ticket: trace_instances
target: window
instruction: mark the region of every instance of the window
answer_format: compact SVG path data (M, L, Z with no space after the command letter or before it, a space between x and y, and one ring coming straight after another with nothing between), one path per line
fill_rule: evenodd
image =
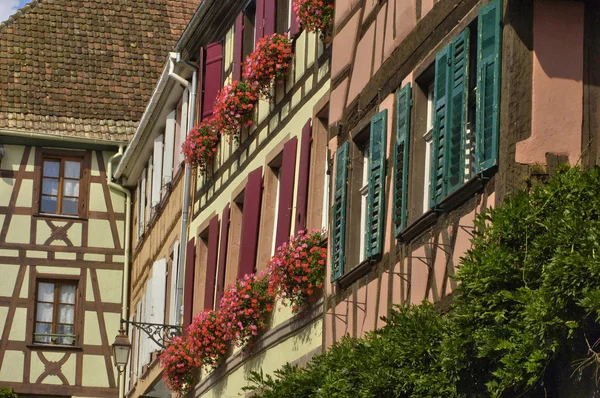
M329 227L328 224L329 220L330 192L331 177L330 162L330 151L328 146L324 146L325 152L325 171L323 174L324 179L323 186L323 203L322 208L321 227L324 231L328 231Z
M80 207L80 189L82 174L82 159L78 158L74 158L44 157L42 167L42 184L40 206L40 212L47 214L54 214L74 216L78 216Z
M354 143L344 142L338 149L336 155L332 233L332 282L360 264L367 264L381 255L383 246L385 196L387 124L387 110L383 109L371 119L370 128L362 131L354 137ZM353 216L345 224L347 212ZM348 181L348 169L350 169L350 180ZM345 208L348 199L348 209ZM347 189L349 194L347 199Z
M34 343L54 344L63 345L74 345L76 341L77 337L75 333L75 324L77 285L77 281L66 281L38 280L37 285L35 326L34 333Z
M255 36L256 8L256 4L255 0L252 0L248 5L244 11L243 27L242 50L242 60L245 60L250 53L254 51L255 41Z
M277 0L276 7L276 32L278 33L285 34L289 32L291 24L291 17L292 11L291 0Z
M433 85L430 85L427 91L427 104L426 129L425 133L422 135L425 142L425 158L424 179L425 183L424 187L423 208L423 212L427 212L429 208L430 187L428 182L430 182L432 149L433 127L434 105L434 96Z
M281 168L272 169L276 177L275 196L275 200L274 217L272 233L272 242L270 255L272 256L277 248L276 245L277 239L277 231L278 225L277 223L279 211L280 194L281 180Z

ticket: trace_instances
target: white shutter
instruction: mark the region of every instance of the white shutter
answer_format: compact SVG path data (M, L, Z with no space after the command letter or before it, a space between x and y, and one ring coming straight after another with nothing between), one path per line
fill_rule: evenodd
M139 180L138 180L136 188L136 202L137 210L136 212L137 228L135 223L133 227L135 229L135 233L136 241L137 243L139 241L140 233L140 229L139 227L141 219L140 214L141 216L141 210L140 212L141 207L140 196L141 198L140 185L141 185Z
M138 367L140 352L140 333L138 328L132 328L132 335L134 335L134 346L132 350L132 369L133 385L137 382L138 377L138 373L139 367ZM136 306L136 311L134 319L137 321L141 321L141 309L142 307L139 301Z
M165 132L164 162L163 167L163 183L171 182L173 171L173 157L175 142L176 114L176 109L167 116Z
M151 156L148 162L147 172L147 176L146 181L147 179L146 196L146 205L145 209L146 213L146 223L149 223L151 218L150 216L151 214L152 183L153 179L153 157Z
M165 324L165 312L166 290L167 258L162 258L154 263L153 268L153 277L152 275L153 287L152 291L153 293L153 323L160 324Z
M152 306L153 286L152 277L146 282L146 290L143 297L143 307L142 322L148 323L152 323ZM150 362L150 353L155 350L153 348L154 344L147 335L146 333L141 333L141 337L142 347L141 351L142 353L140 360L140 374L143 370L143 367Z
M184 142L190 128L188 126L188 116L189 108L188 110L189 96L189 90L185 89L182 99L181 125L180 130L180 142L177 144L179 148L177 152L178 156L178 160L177 164L181 164L184 160L183 152L180 149Z
M173 260L171 270L171 279L169 295L170 295L169 322L170 325L177 325L179 317L177 316L178 312L176 306L177 297L178 289L177 291L178 281L178 265L179 243L180 242L176 241L173 247Z
M146 178L147 170L148 169L144 168L141 179L140 188L141 192L140 194L138 212L139 210L138 217L138 228L140 236L144 232L145 228L146 210L145 212L146 194L146 186L147 182Z
M129 360L129 365L126 369L125 374L125 392L128 392L130 389L130 380L133 376L134 380L136 375L132 374L133 372L135 353L135 346L133 346L131 352ZM130 316L129 321L131 322L135 320L134 315ZM133 339L133 334L131 334L131 335ZM139 182L138 185L139 187Z
M154 151L153 156L154 160L153 165L152 194L151 196L152 200L152 206L154 207L160 203L160 196L162 185L162 174L163 152L163 135L161 135L154 140Z

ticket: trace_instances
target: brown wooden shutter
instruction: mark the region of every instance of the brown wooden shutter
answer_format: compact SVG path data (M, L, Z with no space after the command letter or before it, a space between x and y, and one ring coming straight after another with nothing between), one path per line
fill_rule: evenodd
M210 310L214 309L214 297L216 280L219 237L219 219L217 214L210 221L209 225L208 238L207 265L205 291L204 308Z
M302 129L302 132L300 158L298 182L298 187L296 209L296 233L306 229L308 194L308 180L310 164L310 154L312 142L311 133L312 133L311 122L310 118Z
M204 86L202 105L202 118L203 120L211 117L213 113L214 103L222 85L223 55L223 46L221 41L207 45L205 52L205 76L203 80Z
M279 190L279 199L277 221L277 226L275 246L277 248L285 242L287 242L290 234L293 200L297 143L297 137L293 137L285 143L283 150L282 166L280 171L281 175L281 180Z
M229 228L230 210L230 206L228 203L223 212L222 217L221 238L219 254L218 267L217 279L216 298L216 308L218 308L224 291L227 254Z
M234 38L234 49L233 72L233 80L239 81L241 78L243 61L243 28L244 14L240 13L236 19L235 25Z
M262 190L262 166L249 174L244 194L240 251L238 274L238 279L247 274L253 273L255 268L257 249Z
M265 0L256 0L255 23L255 44L264 36L264 13L265 3L264 5Z
M183 321L184 328L190 325L193 317L193 298L195 266L195 256L196 252L195 247L195 240L193 238L188 241L186 249L185 270L184 298Z
M264 0L264 25L263 36L269 36L275 33L276 17L276 0Z
M198 77L196 97L196 113L195 117L197 119L191 122L197 124L202 120L203 98L203 85L205 73L205 62L204 64L205 57L204 48L200 48L199 54L198 65L199 65L198 72ZM189 132L193 126L187 126ZM184 134L188 134L185 131Z

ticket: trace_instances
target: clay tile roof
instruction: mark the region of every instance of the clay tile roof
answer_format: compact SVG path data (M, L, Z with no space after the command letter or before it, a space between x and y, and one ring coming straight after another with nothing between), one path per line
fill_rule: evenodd
M0 127L53 134L74 135L116 140L127 140L134 132L161 72L167 57L201 0L34 0L0 25Z

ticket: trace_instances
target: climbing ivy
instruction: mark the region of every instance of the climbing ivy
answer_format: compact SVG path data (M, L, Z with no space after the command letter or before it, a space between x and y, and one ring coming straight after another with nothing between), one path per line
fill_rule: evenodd
M600 360L594 349L600 335L600 167L584 172L577 168L562 167L547 184L532 187L508 197L501 206L487 210L477 217L471 249L462 258L456 278L460 286L455 290L451 312L441 316L430 303L393 309L385 327L357 339L346 337L302 368L286 365L272 375L255 372L251 374L246 391L254 391L257 397L271 398L422 397L530 397L549 396L578 381L571 374L589 379L600 366Z

